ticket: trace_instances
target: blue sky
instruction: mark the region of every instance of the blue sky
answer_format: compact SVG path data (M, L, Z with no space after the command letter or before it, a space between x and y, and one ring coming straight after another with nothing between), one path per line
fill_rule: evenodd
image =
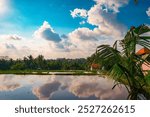
M34 27L40 26L45 20L49 22L54 28L57 32L62 34L65 33L65 34L70 32L80 26L79 23L80 18L75 20L71 17L70 12L70 10L72 10L78 7L79 8L90 9L90 7L94 5L94 2L91 0L11 0L12 3L11 3L17 12L18 16L17 16L15 12L11 17L8 17L7 21L15 24L18 25L18 24L26 28L33 26ZM21 19L21 23L20 21Z
M125 24L128 28L133 25L136 26L138 26L142 24L150 24L150 20L147 15L145 11L149 8L147 7L150 7L150 0L139 0L139 3L135 5L134 4L133 0L130 0L129 4L124 7L120 8L120 12L117 17L117 18L121 23Z
M81 19L80 18L74 19L73 19L70 14L70 10L72 10L76 8L82 8L88 10L95 4L94 1L90 0L11 0L11 4L13 8L14 9L15 9L14 13L10 14L10 17L9 15L4 18L4 21L14 24L19 25L24 28L29 28L33 27L33 30L37 27L41 25L45 20L49 22L57 32L62 34L66 34L70 32L79 27L87 27L92 28L92 26L87 24L83 25L80 25L79 23ZM132 25L136 25L137 26L144 23L148 24L150 21L147 16L146 12L145 12L150 5L150 1L148 0L143 1L145 0L139 2L139 4L135 5L132 0L130 0L129 4L121 8L120 7L120 11L117 15L117 20L128 27Z
M79 57L85 57L91 54L95 48L99 44L107 43L112 44L116 35L120 39L130 26L137 26L143 24L150 24L150 10L148 9L150 6L150 0L141 0L138 4L134 4L133 0L125 0L120 2L119 0L0 0L0 40L4 47L3 51L0 52L1 55L6 55L11 56L10 52L11 53L15 53L17 57L21 57L20 51L25 49L26 53L21 56L23 56L34 53L35 51L39 54L45 54L50 53L52 58L56 58L60 56L58 55L65 57L70 56L74 58ZM39 47L43 47L43 50L39 51ZM13 48L8 50L7 47L11 47ZM89 47L90 45L92 49L90 51ZM87 48L87 52L83 50ZM33 46L32 43L36 43ZM51 56L47 56L48 59ZM113 31L111 34L111 29ZM55 51L55 54L52 52Z

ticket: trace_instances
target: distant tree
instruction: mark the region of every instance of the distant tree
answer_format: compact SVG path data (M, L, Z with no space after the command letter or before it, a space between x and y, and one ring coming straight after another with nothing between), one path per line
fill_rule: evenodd
M11 70L25 70L25 64L20 62L17 63L11 66Z
M31 55L28 56L23 58L23 60L19 59L15 60L12 59L8 60L1 59L0 62L0 70L83 70L87 68L86 65L86 59L62 59L50 60L46 60L43 55L40 55L35 58Z
M34 62L36 63L37 69L46 69L47 68L47 64L43 55L40 55L36 58L35 58Z

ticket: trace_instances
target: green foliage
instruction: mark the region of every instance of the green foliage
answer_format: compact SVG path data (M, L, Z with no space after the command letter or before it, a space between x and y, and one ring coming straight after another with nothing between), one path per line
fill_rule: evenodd
M5 59L0 60L0 70L85 70L87 68L86 65L87 64L86 59L80 58L82 59L60 59L52 60L54 59L47 60L43 57L45 56L39 55L39 56L35 58L31 55L27 57L26 58L25 56L23 60L19 59L15 60L9 59L11 60L3 60Z
M25 68L25 64L20 62L21 63L17 63L11 66L11 70L24 70Z
M149 27L145 25L142 25L138 27L137 28L133 27L128 31L124 39L123 40L119 40L114 43L113 47L112 47L109 45L100 45L97 49L96 53L93 54L91 58L95 59L92 61L99 61L103 67L108 73L109 77L111 77L114 79L115 79L117 85L114 86L116 86L120 83L125 85L129 93L129 95L128 99L139 99L141 98L141 94L144 98L150 99L150 95L149 94L145 89L147 83L144 76L141 65L145 62L148 64L149 64L148 58L144 58L144 60L141 55L136 55L136 49L137 45L150 49L150 40L149 42L150 36L143 35L150 31L150 29Z

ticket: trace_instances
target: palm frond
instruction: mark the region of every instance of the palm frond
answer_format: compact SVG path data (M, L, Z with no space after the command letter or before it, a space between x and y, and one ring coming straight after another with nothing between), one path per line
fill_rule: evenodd
M134 32L139 35L146 33L150 31L150 27L143 24L143 25L140 26L134 29Z
M148 49L150 49L150 36L144 35L145 33L150 32L150 30L149 26L143 25L142 25L138 27L137 28L133 27L128 31L123 40L117 40L112 47L109 45L102 45L98 46L95 54L95 58L97 61L101 61L101 65L104 67L108 74L106 75L108 75L116 81L114 87L112 88L115 88L118 84L123 83L129 92L129 94L128 98L131 99L138 99L139 95L139 93L143 94L143 96L147 97L149 100L150 96L148 92L142 87L146 86L146 82L145 77L142 70L142 64L147 63L145 64L149 64L150 59L150 55L143 58L142 56L136 54L136 46L137 44ZM121 52L119 47L120 46L122 47Z
M110 66L114 65L114 64L119 62L119 58L121 57L120 52L112 47L111 47L108 45L102 45L98 47L96 52L97 56L99 59L100 60L101 60L103 65L105 66L109 65Z

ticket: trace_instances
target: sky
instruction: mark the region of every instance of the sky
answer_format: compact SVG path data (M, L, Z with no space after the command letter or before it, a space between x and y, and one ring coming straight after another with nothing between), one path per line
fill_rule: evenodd
M65 58L85 58L89 56L95 52L97 46L103 44L108 44L112 45L115 40L122 39L125 35L128 30L131 26L138 26L142 24L150 25L150 0L139 0L138 4L136 4L131 0L0 0L0 56L8 56L15 59L18 58L22 58L25 56L32 55L35 57L39 55L43 55L46 59Z

